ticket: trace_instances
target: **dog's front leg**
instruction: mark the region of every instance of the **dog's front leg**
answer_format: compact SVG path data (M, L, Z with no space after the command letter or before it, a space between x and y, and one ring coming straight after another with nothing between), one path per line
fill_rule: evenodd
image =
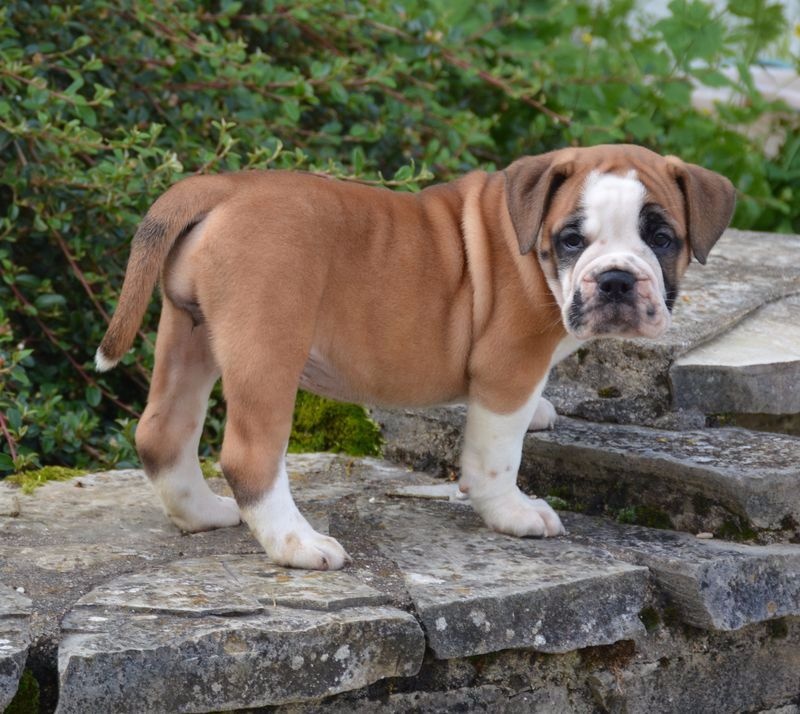
M518 536L556 536L565 532L559 517L543 499L532 499L521 492L517 485L517 476L521 458L523 439L539 404L544 385L542 382L519 410L504 414L495 413L473 400L469 402L460 483L460 490L468 495L473 506L489 527L496 531Z

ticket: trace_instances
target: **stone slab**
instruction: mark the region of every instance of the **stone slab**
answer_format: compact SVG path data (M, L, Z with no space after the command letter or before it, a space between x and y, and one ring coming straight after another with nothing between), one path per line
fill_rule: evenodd
M413 616L391 608L350 608L333 613L307 612L278 608L266 616L181 618L163 615L110 617L90 630L84 613L71 613L65 622L65 634L59 651L60 695L57 712L81 714L116 712L145 713L223 711L303 701L363 687L381 678L409 676L420 668L425 641Z
M4 710L16 693L25 664L30 643L29 623L31 612L31 601L14 590L0 585L0 711Z
M626 501L630 497L666 509L678 524L684 517L688 530L714 530L714 523L703 522L705 510L715 503L744 518L755 528L780 529L800 521L800 438L734 428L706 429L679 432L613 424L594 424L577 420L562 419L552 432L532 432L526 439L523 457L525 468L523 476L533 481L535 471L548 469L553 477L546 482L554 484L565 478L606 479L610 476Z
M672 415L673 406L669 380L669 371L673 361L698 346L726 333L743 319L766 304L788 296L800 294L800 236L766 234L729 229L715 247L705 267L693 262L686 274L674 312L673 326L659 340L598 340L588 343L554 370L546 393L560 413L598 421L611 421L634 424L665 425L685 418Z
M648 567L659 588L680 611L682 620L694 626L711 630L736 630L751 624L788 616L800 616L800 547L793 545L752 546L697 538L687 534L633 526L626 526L572 514L565 519L571 540L599 545L621 559Z
M644 605L648 572L611 556L601 548L578 545L562 539L533 540L516 538L487 531L476 514L465 504L432 500L426 494L420 499L392 499L375 496L370 504L359 504L360 517L373 529L381 552L399 566L415 610L425 628L429 646L437 658L472 656L505 649L522 647L549 653L562 652L629 639L644 630L638 614Z
M726 714L743 711L752 714L795 714L800 688L800 619L779 620L780 627L751 626L735 632L709 632L661 623L652 627L644 637L610 646L590 648L566 655L546 655L526 650L505 650L488 656L457 660L427 661L420 675L406 680L383 681L365 690L341 694L321 701L277 707L273 714L391 714L456 712L490 714L596 714L606 712L637 714Z
M534 600L543 588L557 587L562 577L571 583L562 600L583 611L586 623L594 606L581 601L579 583L584 576L588 583L601 571L606 579L603 585L589 584L590 595L611 594L615 586L612 574L615 564L607 556L648 568L658 589L681 610L683 622L706 629L732 630L763 621L788 616L800 616L800 545L753 546L697 537L685 533L619 524L608 520L569 513L561 513L569 535L564 539L535 541L534 549L518 539L490 533L476 542L459 534L457 543L453 543L453 520L458 531L461 520L473 515L460 502L429 502L430 490L408 487L401 489L407 499L419 492L417 508L423 511L440 510L444 515L439 526L418 531L414 512L405 505L383 508L388 514L385 529L401 535L402 553L391 556L403 563L410 592L428 630L432 648L436 651L430 623L438 623L437 632L446 630L446 617L433 607L444 604L450 606L457 602L456 594L468 597L498 593L508 599L522 583L526 596ZM491 603L482 609L458 602L457 619L462 630L474 618L490 633L495 628L483 611L494 612ZM574 629L562 623L555 638L575 637ZM436 491L452 496L452 484L444 484ZM567 651L580 648L573 640L567 648L541 651ZM505 569L510 561L517 564L511 574ZM497 557L492 551L502 547L505 557ZM519 545L520 553L515 557L510 554ZM392 515L395 508L402 514L402 518ZM534 611L545 611L541 604ZM541 649L527 642L524 646Z
M31 645L27 661L38 675L42 712L54 711L58 695L56 656L61 636L60 621L76 600L93 589L123 574L133 573L159 563L214 554L238 554L259 553L261 549L244 526L188 535L171 525L165 517L145 476L138 470L120 470L89 475L63 482L49 483L27 496L10 484L0 481L0 581L14 587L22 587L33 602L35 616L31 622ZM318 529L327 529L326 510L310 507L304 511ZM310 479L323 467L315 467L311 459L305 458L302 468ZM228 493L222 479L208 481L219 493ZM330 461L325 459L324 468L329 468Z
M707 618L712 626L735 626L722 621L706 600L723 602L724 590L703 587L702 577L724 576L738 587L735 604L769 595L765 618L790 617L790 585L775 572L796 573L794 550L765 560L754 570L739 556L715 560L714 569L686 556L695 589L667 586L660 578L667 565L645 563L637 542L623 547L607 534L604 520L565 515L570 537L547 540L519 540L489 532L465 502L453 498L453 484L379 460L320 455L288 460L298 504L315 526L339 539L355 559L352 566L340 573L308 573L274 567L242 527L188 537L167 525L141 472L109 473L45 486L31 496L19 496L19 514L1 518L0 575L7 584L24 586L34 603L32 662L37 675L51 665L63 685L61 711L127 711L159 711L159 701L169 701L169 711L197 711L303 702L350 691L374 691L406 681L426 681L434 662L467 662L491 652L553 653L618 646L610 643L650 641L637 615L656 591L675 597L692 623ZM431 651L422 674L409 675L424 646L425 636ZM329 662L343 644L348 644L348 662ZM72 558L64 569L48 553L52 549ZM94 546L87 558L77 558L81 545ZM42 709L49 712L57 704L52 696ZM14 490L0 483L0 499ZM61 644L57 670L54 641ZM776 693L770 704L785 703Z
M148 613L162 612L192 616L252 614L264 611L265 607L283 606L312 610L340 610L344 608L388 604L388 597L344 571L329 572L294 570L272 565L264 555L254 554L209 556L172 562L167 566L121 576L92 590L77 601L75 607L111 607Z
M681 409L695 409L707 414L728 412L743 413L791 414L800 411L800 297L796 295L766 305L747 317L728 332L691 350L676 360L669 371L675 407Z
M800 535L800 437L728 428L675 431L627 425L594 423L561 417L552 431L530 432L525 439L519 482L538 496L569 492L570 500L595 513L610 505L617 509L642 503L662 509L671 517L674 527L695 532L715 530L733 516L743 518L752 528L780 530ZM458 456L465 410L453 407L428 410L373 410L373 415L383 427L387 455L408 461L413 467L437 465L439 472L449 473L458 470Z
M113 580L81 597L62 622L63 636L59 649L60 712L176 712L224 710L302 701L366 686L381 678L411 676L419 670L425 648L424 635L413 615L383 604L388 598L346 573L309 573L270 566L261 555L198 558L176 562Z

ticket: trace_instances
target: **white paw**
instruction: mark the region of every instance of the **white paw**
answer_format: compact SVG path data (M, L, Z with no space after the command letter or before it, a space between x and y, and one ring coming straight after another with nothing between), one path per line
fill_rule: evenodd
M520 537L528 536L539 537L548 537L562 535L566 532L558 515L543 499L531 499L515 487L513 491L478 502L473 501L473 505L489 527L499 532Z
M269 556L276 564L296 568L319 570L338 570L351 560L343 547L334 539L316 532L299 511L291 495L285 464L281 464L277 477L271 489L258 501L243 508L242 515L256 538Z
M528 427L528 431L536 431L552 429L557 419L557 414L555 409L550 401L544 398L540 398L535 412Z
M241 521L239 509L233 498L215 495L209 489L209 493L194 494L183 502L176 503L174 498L170 504L164 504L167 515L174 524L183 531L193 533L238 525Z
M341 545L333 538L320 534L309 527L300 531L292 531L280 538L271 539L265 546L267 553L276 564L296 568L319 570L339 570L352 560Z

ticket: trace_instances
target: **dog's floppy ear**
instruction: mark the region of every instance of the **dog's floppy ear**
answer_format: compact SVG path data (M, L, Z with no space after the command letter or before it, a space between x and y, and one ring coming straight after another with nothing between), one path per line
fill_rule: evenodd
M685 204L688 239L694 255L700 264L705 264L709 253L728 225L733 213L735 202L735 189L728 179L714 172L693 164L686 163L673 155L666 158L668 168L683 194Z
M551 152L540 156L524 157L514 162L504 171L507 207L516 233L521 254L528 254L535 244L554 193L563 182L574 170L574 161L562 152Z

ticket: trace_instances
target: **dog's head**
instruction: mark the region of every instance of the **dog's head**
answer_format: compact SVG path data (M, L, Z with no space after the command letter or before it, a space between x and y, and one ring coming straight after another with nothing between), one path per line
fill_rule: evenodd
M669 327L679 281L689 264L692 253L701 264L730 221L735 201L733 185L721 175L671 156L663 157L639 146L609 145L565 150L517 160L505 170L507 204L522 255L534 250L549 286L560 307L564 325L569 333L582 340L600 336L659 337Z

